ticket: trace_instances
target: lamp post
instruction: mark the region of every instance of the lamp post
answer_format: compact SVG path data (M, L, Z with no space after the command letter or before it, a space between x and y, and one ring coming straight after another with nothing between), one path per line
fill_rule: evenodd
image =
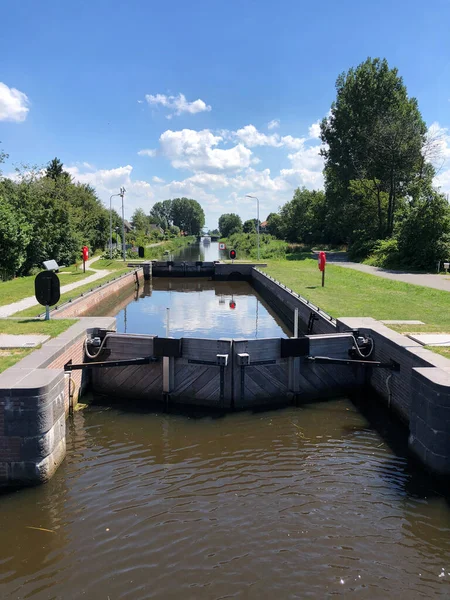
M112 198L120 195L120 193L118 194L114 194L110 196L110 240L110 259L112 259Z
M120 187L120 195L122 199L122 206L123 236L123 260L126 261L126 247L125 232L124 211L124 195L125 191L126 191L124 187Z
M260 224L259 217L259 199L255 196L250 195L246 195L246 197L254 199L256 199L257 203L257 256L258 262L260 259L260 227L259 222Z

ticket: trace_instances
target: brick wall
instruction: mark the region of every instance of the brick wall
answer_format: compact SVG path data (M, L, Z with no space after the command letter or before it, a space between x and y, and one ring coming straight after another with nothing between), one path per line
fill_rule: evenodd
M109 283L105 284L98 288L71 302L65 304L51 312L51 317L66 318L70 318L83 316L89 313L94 307L111 298L111 296L128 286L131 288L135 285L136 277L135 272L138 275L139 281L143 280L143 270L139 269L124 275Z

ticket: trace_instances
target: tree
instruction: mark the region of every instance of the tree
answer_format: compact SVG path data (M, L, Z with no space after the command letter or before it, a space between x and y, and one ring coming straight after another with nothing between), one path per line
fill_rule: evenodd
M0 192L0 271L7 276L16 274L26 259L26 248L30 240L30 227L22 215L16 211L4 196Z
M296 189L292 200L281 207L280 211L279 234L284 239L290 242L310 244L314 242L320 242L324 241L326 210L326 201L325 194L321 191L310 191L304 187Z
M255 233L257 228L257 219L250 219L246 221L245 221L243 225L243 232L246 233Z
M421 115L415 98L409 98L404 84L396 69L390 69L386 60L368 58L365 62L338 77L336 84L337 96L332 105L330 115L323 120L321 126L321 138L326 146L322 153L325 158L325 184L331 219L334 224L335 234L342 242L351 240L355 225L346 208L352 201L353 193L349 188L351 181L360 180L371 182L371 191L377 202L376 220L378 237L384 237L392 234L399 199L407 195L410 187L420 172L422 177L430 177L431 169L424 169L424 159L422 151L426 142L426 126ZM388 200L386 207L381 206L381 193L386 193Z
M437 261L444 261L450 259L450 210L448 202L444 195L426 186L420 197L416 198L410 206L401 215L395 232L398 246L399 262L404 265L411 266L418 269L435 269Z
M282 219L278 213L270 213L267 218L266 231L270 234L279 239L283 239L282 226Z
M135 230L139 232L148 233L149 220L145 212L142 208L137 208L134 212L131 219L131 223Z
M63 170L63 163L56 157L48 163L45 174L46 177L54 180L55 182L59 178L64 175L69 178L70 178L69 174Z
M205 223L205 217L204 212L200 204L196 201L192 199L188 199L183 197L184 198L176 198L172 200L171 213L172 223L186 233L192 235L199 235Z
M242 233L242 222L240 217L237 214L231 213L221 215L218 222L220 233L222 237L228 237L235 233Z
M159 225L162 229L166 230L172 223L172 200L163 200L165 201L155 203L150 212L150 216L155 224Z

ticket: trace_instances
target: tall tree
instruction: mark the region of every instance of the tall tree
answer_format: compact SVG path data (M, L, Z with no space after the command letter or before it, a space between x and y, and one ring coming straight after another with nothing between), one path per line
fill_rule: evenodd
M171 225L173 221L172 216L172 200L163 200L165 201L155 203L152 208L150 212L150 217L154 220L150 221L153 222L161 227L165 230Z
M426 126L421 115L415 98L409 98L404 84L396 69L390 69L386 59L368 59L356 68L340 75L336 83L337 97L331 108L330 115L323 120L321 126L321 138L326 145L322 153L325 158L325 184L333 220L338 237L343 241L351 240L355 222L346 218L346 205L352 201L352 193L349 189L351 180L362 180L369 182L377 204L377 220L378 236L383 237L392 233L399 198L407 194L419 171L429 176L431 170L423 169L423 157L422 150L426 141ZM383 211L381 192L388 194L388 203Z
M222 237L228 237L235 233L241 233L243 228L241 219L238 214L232 213L222 214L218 221L220 233Z
M193 235L199 235L205 223L205 217L204 212L200 204L196 201L192 199L188 199L183 197L184 198L175 198L172 202L171 211L172 223L186 233Z

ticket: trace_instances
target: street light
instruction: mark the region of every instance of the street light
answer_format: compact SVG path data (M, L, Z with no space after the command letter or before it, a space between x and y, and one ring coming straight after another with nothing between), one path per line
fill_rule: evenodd
M256 199L257 203L257 256L258 262L260 259L260 231L259 222L260 224L259 217L259 199L255 196L250 195L246 195L246 197L254 199Z
M121 196L122 200L122 211L123 231L123 260L126 261L126 249L125 232L124 211L124 195L125 191L126 191L124 187L122 187L121 186L119 195Z
M119 193L117 194L115 194L111 195L110 200L110 245L110 259L112 259L112 198L121 194Z

